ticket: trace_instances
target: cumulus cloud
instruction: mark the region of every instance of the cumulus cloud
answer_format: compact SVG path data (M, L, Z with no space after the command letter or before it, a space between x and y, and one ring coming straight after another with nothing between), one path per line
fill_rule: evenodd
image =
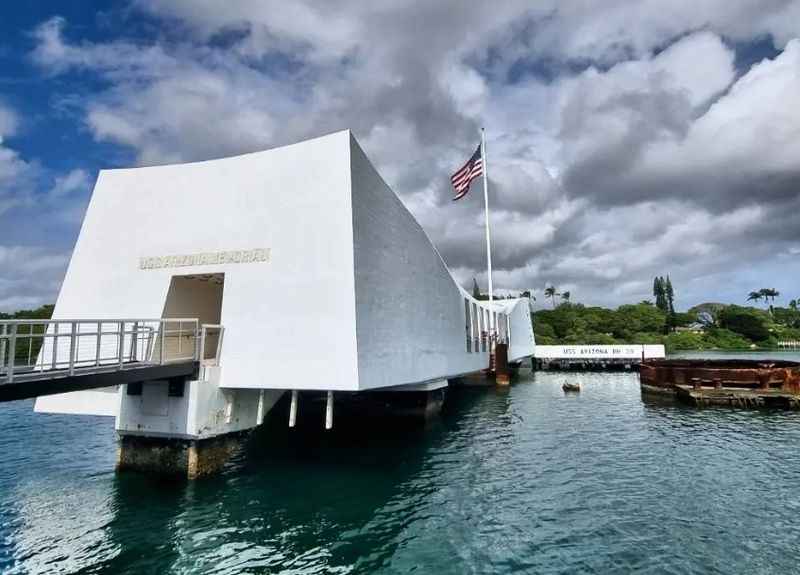
M497 287L527 289L552 283L568 287L579 302L614 303L647 296L653 275L668 273L694 297L713 297L711 284L704 290L695 278L722 277L737 266L750 265L768 272L775 253L789 253L798 243L791 214L800 209L797 186L800 80L800 2L787 0L713 0L701 3L618 0L603 2L515 1L466 7L456 0L373 4L353 0L335 4L249 0L223 5L212 0L137 0L133 5L173 32L148 38L126 37L97 44L73 37L66 21L54 18L36 28L33 59L47 75L79 70L99 75L107 85L86 102L83 121L96 139L133 149L140 165L195 160L261 149L344 128L351 128L380 171L419 219L460 281L484 280L482 197L476 190L456 205L449 201L448 176L474 149L481 125L487 128ZM743 71L736 68L737 49L763 38L769 38L778 54ZM86 187L86 175L75 174L53 188ZM745 292L748 279L741 274L725 281Z
M0 100L0 215L24 201L28 188L36 174L37 167L21 158L17 152L7 144L8 138L14 136L18 128L19 120L17 114Z
M3 273L0 277L0 310L9 311L37 307L44 302L51 302L54 293L60 284L70 255L64 252L57 252L39 247L0 245L0 267L5 270L13 270L14 273Z
M0 102L0 144L2 144L4 138L15 133L17 126L17 118L13 111L7 107L3 106Z
M65 271L70 249L64 245L51 245L50 238L60 233L64 227L69 229L68 235L72 235L83 214L91 180L85 170L75 169L64 174L52 173L34 160L25 159L12 147L13 139L20 127L20 119L17 113L8 106L0 103L0 229L2 233L0 244L0 311L11 311L53 302Z
M51 197L56 198L62 198L78 191L84 191L89 185L89 177L86 171L82 169L75 169L63 175L56 177L52 188L50 192Z
M709 99L727 89L734 78L733 53L714 34L702 33L683 38L655 57L620 63L604 73L592 68L565 83L562 93L560 137L564 147L566 171L565 184L574 195L590 194L599 202L611 203L636 201L655 192L648 178L651 172L638 173L644 156L660 145L668 145L683 141ZM705 56L696 62L698 52Z
M554 0L543 3L549 6L548 17L532 21L532 34L517 39L525 48L525 53L540 57L546 55L559 60L575 59L609 64L628 59L644 57L687 33L699 30L708 30L736 41L749 41L755 38L769 37L777 48L782 48L791 39L800 36L800 6L795 0L706 0L699 2L692 0L671 0L667 5L661 0L605 0L601 3L584 0L566 2Z
M752 200L783 201L797 197L798 189L794 183L800 170L800 140L795 136L800 128L800 113L794 103L800 96L800 40L787 43L786 49L774 59L759 63L732 85L729 90L695 118L689 105L673 116L666 112L670 97L665 94L665 104L658 113L644 115L652 122L646 126L641 125L639 116L630 118L630 106L604 120L602 114L592 113L590 122L602 122L609 135L605 137L585 124L580 125L578 146L573 147L574 158L565 177L569 189L577 195L590 194L600 203L628 203L636 200L663 197L679 197L723 212ZM648 94L646 100L650 106L659 100L654 94Z

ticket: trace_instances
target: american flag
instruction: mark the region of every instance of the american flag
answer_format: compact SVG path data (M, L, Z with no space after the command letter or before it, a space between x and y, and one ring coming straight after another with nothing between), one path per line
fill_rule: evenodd
M477 149L470 159L460 169L455 172L451 178L451 182L456 193L453 201L459 200L467 194L469 190L471 182L476 178L480 177L483 173L482 157L481 150L481 144Z

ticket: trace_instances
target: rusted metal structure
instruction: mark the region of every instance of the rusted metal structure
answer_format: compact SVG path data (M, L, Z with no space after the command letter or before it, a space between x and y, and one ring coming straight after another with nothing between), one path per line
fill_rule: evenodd
M490 375L494 374L495 380L498 385L510 385L511 369L508 359L508 347L507 343L497 343L490 357Z
M673 397L677 400L698 406L719 405L750 408L769 407L800 409L800 362L773 360L678 360L653 360L645 362L640 366L640 381L642 393Z

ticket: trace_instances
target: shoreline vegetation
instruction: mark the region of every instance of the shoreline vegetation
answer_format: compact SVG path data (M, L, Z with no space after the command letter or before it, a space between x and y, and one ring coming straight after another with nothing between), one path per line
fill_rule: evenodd
M705 303L697 305L684 312L676 312L674 305L675 292L670 277L654 277L653 288L654 301L648 300L611 309L571 302L571 292L559 293L554 286L548 286L542 293L553 309L539 309L532 313L536 343L543 345L607 345L630 344L663 344L667 353L686 351L790 351L777 345L783 341L800 341L800 298L790 301L788 307L774 307L774 301L780 294L776 289L766 288L749 293L745 301L764 301L766 308L719 303ZM473 297L488 299L487 295L479 293L477 282L473 281ZM531 292L527 291L518 294L536 300Z
M672 317L649 302L625 305L612 309L565 302L550 310L539 310L533 313L536 342L543 345L664 344L667 354L682 351L770 351L783 350L777 343L781 341L800 341L800 312L789 308L774 307L771 311L729 304L709 303L698 305L683 313L676 312Z
M47 304L35 309L20 310L15 312L9 313L0 312L0 320L31 319L35 319L46 320L51 319L54 308L54 304Z

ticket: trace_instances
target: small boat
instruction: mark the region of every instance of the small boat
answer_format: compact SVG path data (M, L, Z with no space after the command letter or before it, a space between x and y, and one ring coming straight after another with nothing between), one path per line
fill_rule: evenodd
M562 390L565 392L580 392L581 388L579 384L564 383L562 386Z

